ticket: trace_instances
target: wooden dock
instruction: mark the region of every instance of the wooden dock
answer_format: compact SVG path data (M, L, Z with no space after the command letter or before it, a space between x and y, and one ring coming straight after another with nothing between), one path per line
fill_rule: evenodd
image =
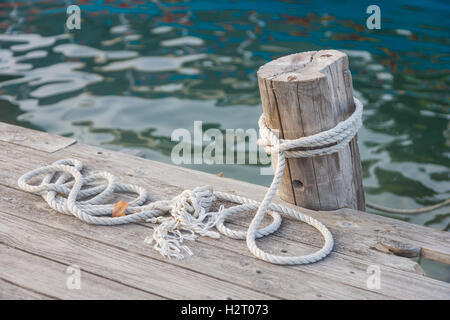
M417 255L450 264L450 233L349 209L334 211L305 211L329 227L335 238L335 248L329 257L317 263L303 266L278 266L254 258L247 249L245 241L234 240L223 236L219 239L201 238L190 245L195 254L183 260L165 259L143 240L152 233L152 224L140 223L110 227L89 225L73 217L57 213L48 207L41 197L21 191L17 185L17 179L28 171L64 158L75 158L81 160L89 170L105 170L114 174L118 180L143 186L160 199L175 196L183 190L209 184L219 190L261 200L267 188L251 184L136 157L79 143L71 139L0 123L0 299L268 299L450 299L450 284L424 276L419 265L411 259L393 254ZM281 228L273 235L259 241L261 247L273 253L294 255L315 251L322 243L321 235L310 227L296 221L284 218ZM69 289L67 285L67 268L75 265L81 269L81 289ZM369 265L380 269L380 288L368 288ZM230 219L230 223L244 228L250 220L250 214Z

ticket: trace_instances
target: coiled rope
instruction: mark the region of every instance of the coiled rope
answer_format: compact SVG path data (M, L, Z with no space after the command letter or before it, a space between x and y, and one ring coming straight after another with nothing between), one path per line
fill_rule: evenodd
M83 166L80 161L73 159L60 160L51 165L32 170L19 178L18 185L23 190L41 195L51 208L62 213L72 215L87 223L101 225L115 225L136 222L142 220L157 224L150 242L155 242L154 248L167 257L183 258L182 250L192 255L189 248L184 244L184 240L193 240L199 235L218 238L220 234L211 230L214 226L222 234L235 239L246 239L248 248L253 255L260 259L276 264L307 264L316 262L324 258L332 251L334 243L331 232L319 221L301 212L272 202L282 178L287 157L310 157L335 153L345 147L356 134L362 123L362 115L363 107L360 101L355 98L355 110L351 116L331 129L314 135L292 140L279 139L266 125L263 114L259 120L261 138L258 143L263 146L268 153L276 153L278 158L273 180L262 201L258 202L247 198L212 190L210 186L198 187L192 190L186 190L171 200L164 200L147 203L149 197L147 191L140 186L115 182L114 176L107 172L98 172L83 176L82 172ZM281 223L281 215L288 216L310 225L318 230L324 238L324 244L321 249L309 255L295 256L281 256L268 253L259 248L255 240L277 231ZM132 193L137 195L135 199L129 203L124 216L110 217L114 206L106 202L112 193ZM227 217L252 210L257 210L247 231L232 230L224 224ZM209 211L215 199L229 201L239 204L226 208L222 205L217 212ZM273 220L271 224L261 229L259 227L266 213L272 216ZM40 185L30 185L30 179L44 175ZM298 147L309 147L306 151L291 151Z

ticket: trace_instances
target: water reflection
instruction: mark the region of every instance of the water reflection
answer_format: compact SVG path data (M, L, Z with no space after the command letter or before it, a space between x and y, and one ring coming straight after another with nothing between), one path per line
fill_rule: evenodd
M47 47L54 45L57 40L66 39L70 38L70 34L60 34L62 35L44 37L37 34L16 34L12 35L6 34L0 34L0 41L5 42L13 42L13 43L17 42L20 44L15 44L8 47L13 51L18 52L22 52Z
M97 63L107 62L109 60L114 60L127 59L137 57L138 53L134 51L123 50L121 51L105 51L86 46L71 43L69 44L62 44L54 47L53 51L62 54L66 57L71 58L94 58Z
M79 62L68 62L64 63L59 63L46 67L33 69L33 70L23 72L23 77L17 79L5 81L0 84L0 88L4 88L6 90L15 90L10 87L16 87L24 83L28 83L29 87L29 91L28 95L35 98L45 98L69 92L81 90L91 84L101 81L104 77L92 73L77 71L76 70L84 67L84 64ZM30 89L36 87L36 89Z
M137 71L144 72L152 72L177 71L183 73L181 67L184 63L201 59L207 56L204 54L197 54L195 55L188 55L177 57L141 57L134 59L125 61L117 62L112 63L100 68L101 71L109 72L110 71L121 71L127 69L133 69Z

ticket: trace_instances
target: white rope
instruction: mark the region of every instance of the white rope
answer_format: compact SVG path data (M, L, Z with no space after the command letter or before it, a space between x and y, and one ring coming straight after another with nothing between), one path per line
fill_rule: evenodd
M60 160L49 166L45 166L31 171L19 178L18 183L20 188L28 192L40 194L52 209L62 213L74 215L81 220L91 224L104 225L115 225L136 222L142 220L157 224L150 242L155 242L154 248L166 257L184 258L183 251L192 254L191 250L184 244L184 240L194 240L199 235L218 238L220 234L211 230L214 226L222 234L235 239L246 239L249 250L258 258L276 264L308 264L321 260L331 252L334 244L331 232L319 221L296 210L272 202L282 178L287 157L310 157L338 152L350 142L361 125L363 105L355 98L355 110L351 116L331 129L314 135L293 140L280 139L266 126L263 115L259 120L261 140L257 143L262 144L268 153L278 153L278 159L272 183L261 202L231 194L215 191L209 186L198 187L192 190L186 190L171 200L156 201L148 203L148 192L140 186L115 182L114 176L106 172L98 172L83 176L83 166L80 161L72 159ZM321 233L324 239L323 248L311 254L300 256L281 256L268 253L259 248L256 243L256 239L274 233L282 223L280 214L291 217L314 227ZM129 203L124 216L112 217L113 204L108 204L108 198L114 193L133 193L137 195L135 199ZM225 220L231 215L257 210L246 232L234 230L225 226ZM217 212L209 211L215 200L231 201L239 204L228 208L222 206ZM258 228L267 212L273 219L271 224L263 228ZM43 180L37 185L29 184L32 179L44 175ZM305 152L291 149L309 147Z

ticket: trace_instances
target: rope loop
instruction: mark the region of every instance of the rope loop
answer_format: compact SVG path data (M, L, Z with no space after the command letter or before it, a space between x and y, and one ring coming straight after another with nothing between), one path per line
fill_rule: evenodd
M257 143L263 147L268 154L276 154L280 152L284 152L287 158L300 158L326 155L338 152L348 144L353 138L362 124L363 104L356 98L354 98L355 106L354 112L345 120L340 122L334 127L330 129L313 135L291 140L283 139L279 139L278 135L268 127L263 114L260 117L258 122L261 139ZM307 148L310 150L291 150L297 148Z

